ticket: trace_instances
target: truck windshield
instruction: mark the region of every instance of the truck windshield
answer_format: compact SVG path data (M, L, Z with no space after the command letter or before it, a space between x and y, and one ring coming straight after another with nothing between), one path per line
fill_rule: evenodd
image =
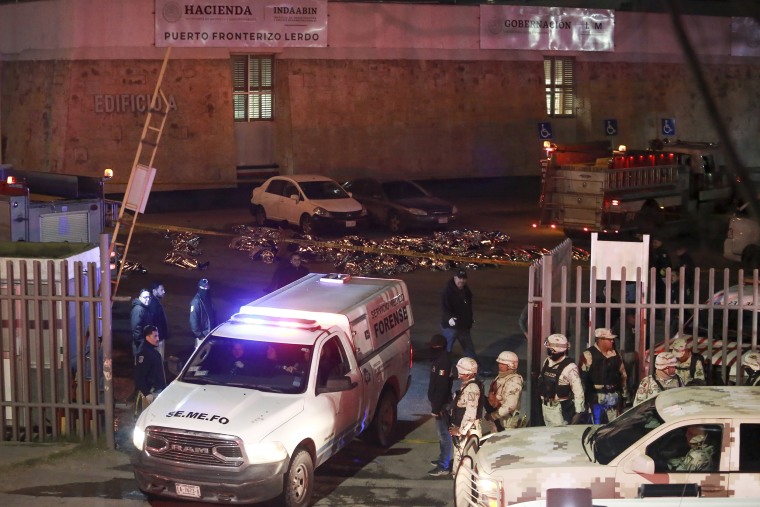
M652 398L630 409L611 422L599 428L591 438L593 448L596 461L606 465L641 438L664 422L657 412L655 405L656 398Z
M190 383L223 385L247 388L270 392L294 394L303 393L307 386L313 351L313 346L236 339L211 335L198 348L181 374L178 380Z

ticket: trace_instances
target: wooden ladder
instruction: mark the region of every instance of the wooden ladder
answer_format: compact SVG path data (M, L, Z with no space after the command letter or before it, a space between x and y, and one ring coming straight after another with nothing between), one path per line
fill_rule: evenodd
M144 204L148 197L140 191L141 187L145 193L149 192L155 170L153 164L168 115L169 103L161 87L171 51L171 46L167 48L138 145L124 197L115 226L109 249L109 255L112 260L118 249L121 249L121 259L116 276L112 283L111 298L115 298L124 269L130 244L139 213L144 212ZM119 237L120 233L127 236L124 241Z

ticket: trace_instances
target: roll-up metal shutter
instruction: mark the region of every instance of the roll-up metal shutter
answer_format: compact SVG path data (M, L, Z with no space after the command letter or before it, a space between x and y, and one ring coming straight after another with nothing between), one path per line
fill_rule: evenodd
M40 242L90 242L89 233L89 215L87 211L77 211L79 212L56 213L40 215Z

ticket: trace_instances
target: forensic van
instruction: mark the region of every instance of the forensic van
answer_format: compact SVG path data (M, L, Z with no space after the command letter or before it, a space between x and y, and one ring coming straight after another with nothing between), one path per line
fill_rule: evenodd
M410 385L412 356L410 332L413 318L407 287L402 280L356 277L340 274L311 274L240 308L239 312L213 330L195 351L177 378L142 413L136 423L132 440L136 449L132 459L136 479L144 494L218 503L252 503L279 497L279 503L288 507L308 505L312 494L315 469L363 431L384 447L392 444L398 404Z

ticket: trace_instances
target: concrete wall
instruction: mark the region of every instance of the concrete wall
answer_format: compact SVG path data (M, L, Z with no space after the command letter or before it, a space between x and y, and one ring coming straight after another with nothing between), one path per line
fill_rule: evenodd
M175 101L155 164L158 169L156 189L233 185L236 165L244 158L268 160L284 172L319 172L341 179L364 172L424 179L482 176L536 175L542 151L536 128L539 121L552 121L555 141L564 143L603 138L603 119L617 118L621 135L612 141L639 148L658 135L660 118L676 118L679 139L714 141L718 139L666 15L616 12L615 52L554 53L577 57L577 117L570 119L548 119L545 114L542 61L545 51L479 50L479 7L400 4L329 3L328 47L257 50L276 54L276 118L271 129L244 129L232 122L229 54L249 51L239 48L173 48L163 88ZM99 175L106 166L116 169L113 188L126 182L146 113L131 103L152 91L165 49L153 47L153 0L61 0L0 6L0 132L5 139L4 162L31 169ZM760 131L760 58L731 57L731 18L684 16L683 20L729 129L747 165L760 165L760 148L755 141ZM121 111L105 103L125 97Z

